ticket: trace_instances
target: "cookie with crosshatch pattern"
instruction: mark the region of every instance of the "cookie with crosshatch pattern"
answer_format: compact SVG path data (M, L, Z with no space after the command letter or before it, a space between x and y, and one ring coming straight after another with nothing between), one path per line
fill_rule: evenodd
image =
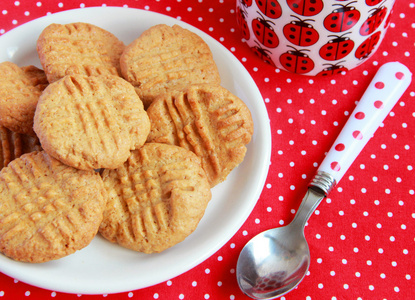
M146 109L157 96L170 90L180 90L193 83L220 83L220 78L218 70L209 47L201 37L190 31L177 25L170 26L162 24L151 27L142 33L139 37L126 47L121 57L120 61L122 76L135 87L138 94L143 101Z
M201 158L202 164L212 187L225 180L229 173L243 161L247 150L246 145L250 142L254 129L251 114L245 103L235 95L219 85L209 84L190 85L184 91L167 93L157 98L147 110L151 125L151 129L147 141L171 144L183 147L193 152Z
M68 75L48 86L39 99L34 118L34 129L44 150L52 156L73 167L81 169L117 168L129 157L130 151L139 147L145 143L150 127L150 123L142 102L136 93L132 85L120 77L112 75L89 76L81 75Z
M92 170L88 171L72 168L51 157L44 151L27 153L14 160L0 172L0 252L14 260L35 263L39 263L57 259L68 255L87 246L96 235L103 216L103 211L108 197L100 175Z
M106 75L120 75L119 60L121 55L125 47L124 43L118 39L115 35L100 27L88 23L78 22L66 24L51 24L44 29L37 40L37 50L41 63L49 81L51 83L67 75L73 75L80 74L89 76Z
M210 186L205 173L201 166L200 160L194 153L178 146L155 143L148 143L139 149L133 151L130 157L120 168L113 170L104 170L102 176L109 197L104 214L104 218L99 230L102 236L112 242L127 248L141 252L150 253L160 252L182 241L195 230L205 211L207 205L211 198Z
M48 84L44 71L34 66L28 66L20 67L14 63L8 61L0 63L0 126L3 126L17 133L24 134L35 135L33 131L33 118L38 100L42 92Z

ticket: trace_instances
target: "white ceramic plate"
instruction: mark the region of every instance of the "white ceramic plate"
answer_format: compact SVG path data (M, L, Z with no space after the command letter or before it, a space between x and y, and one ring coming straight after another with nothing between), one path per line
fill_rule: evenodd
M147 287L168 280L189 270L203 261L220 249L238 230L246 220L259 198L268 173L271 149L271 135L268 115L260 93L256 85L242 64L223 46L205 33L185 23L161 14L135 9L116 7L95 7L67 11L54 14L29 22L3 35L0 39L0 61L11 61L21 66L33 64L40 67L35 45L38 36L47 25L54 23L88 22L106 29L128 44L136 38L145 30L151 26L162 23L170 25L178 24L200 35L210 47L220 72L223 86L245 101L251 111L254 123L254 134L244 161L229 175L227 180L214 188L212 199L203 218L195 232L181 243L159 254L148 255L131 251L110 243L98 236L85 248L65 258L41 264L30 264L16 262L0 254L0 271L14 278L35 286L56 291L80 294L103 294L123 292Z

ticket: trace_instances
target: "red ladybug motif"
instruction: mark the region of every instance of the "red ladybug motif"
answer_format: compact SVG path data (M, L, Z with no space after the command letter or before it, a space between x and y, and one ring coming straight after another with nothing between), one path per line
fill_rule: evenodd
M252 21L252 27L255 35L259 41L259 42L265 46L270 48L274 48L278 46L279 44L279 39L277 35L274 31L272 25L271 27L270 23L275 25L274 23L268 20L264 20L266 19L261 15L262 16L257 18Z
M373 6L378 4L383 1L385 0L366 0L365 3L369 6Z
M383 6L382 7L376 8L373 12L368 18L362 25L360 29L360 34L364 36L369 35L375 31L381 24L382 22L385 18L387 14L387 8Z
M279 59L282 66L283 66L289 71L299 74L304 74L309 72L314 69L314 64L313 60L306 54L302 52L306 51L310 51L306 49L298 50L291 46L295 50L289 50L281 55Z
M349 32L340 36L332 35L327 36L335 38L331 40L326 44L320 48L319 53L322 58L326 60L331 61L338 60L343 58L353 51L355 43L351 39L345 36L346 34L351 34Z
M299 21L295 20L288 24L284 26L283 31L284 36L292 43L298 46L309 46L315 44L319 40L319 36L318 31L314 29L312 25L305 21L314 21L312 20L302 20L297 17L292 15L291 17L296 17Z
M239 1L242 2L240 3L246 7L250 7L252 5L253 1L254 0L243 0Z
M237 10L237 22L240 28L242 33L242 37L247 40L249 40L250 36L250 32L248 26L248 24L246 20L246 11L245 11L240 7L238 7Z
M324 68L322 71L317 74L317 76L326 76L340 74L349 70L342 65L338 65L341 63L343 63L343 61L341 62L336 63L338 64L325 64L323 65L328 65L328 67Z
M275 63L273 61L270 56L271 53L272 52L267 49L262 48L255 40L258 46L253 47L251 48L254 53L263 60L267 63L274 67L276 67Z
M340 8L334 10L325 18L323 23L325 28L329 31L334 32L341 32L346 31L353 27L359 20L361 15L359 11L355 9L355 7L349 5L356 2L356 0L345 5L339 4L335 4L332 6L340 6Z
M324 0L287 0L287 4L291 9L294 12L300 15L305 16L312 16L316 15L321 12L324 6L323 1Z
M276 19L280 17L282 13L282 10L278 0L255 0L257 4L258 7L265 16Z
M368 38L357 48L355 53L355 57L362 60L363 59L367 58L373 51L378 42L379 42L381 33L382 32L378 31Z

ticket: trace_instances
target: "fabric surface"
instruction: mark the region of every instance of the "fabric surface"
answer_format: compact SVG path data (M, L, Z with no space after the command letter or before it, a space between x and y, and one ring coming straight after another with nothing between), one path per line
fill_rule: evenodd
M235 276L236 263L240 251L247 241L258 233L267 229L288 224L293 218L311 178L380 65L390 61L399 61L408 66L415 74L415 1L397 0L389 30L376 54L362 65L346 74L329 77L310 77L292 74L274 68L260 60L243 41L237 26L234 0L141 0L137 1L97 0L86 1L72 0L25 1L3 0L0 6L0 43L2 34L31 20L59 11L94 6L125 6L157 12L177 18L202 30L220 42L239 59L254 79L263 97L270 118L272 135L272 149L270 170L262 193L249 218L230 240L212 256L194 268L177 277L148 288L107 295L75 295L41 289L0 274L0 299L219 299L250 299L239 290ZM324 200L311 217L305 230L311 253L311 265L301 285L280 299L330 300L349 299L412 299L415 282L415 101L415 85L413 82L408 89L329 197Z

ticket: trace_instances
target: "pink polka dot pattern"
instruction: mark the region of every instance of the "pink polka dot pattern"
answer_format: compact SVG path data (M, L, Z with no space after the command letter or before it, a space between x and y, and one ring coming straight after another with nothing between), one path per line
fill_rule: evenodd
M395 75L395 76L398 80L402 80L404 77L404 73L400 72L397 72Z
M379 89L383 89L385 86L386 85L382 82L377 82L374 84L375 88Z
M363 137L362 133L358 130L354 131L352 134L354 139L358 140L362 140L363 138Z
M335 150L339 151L343 151L345 149L345 145L342 143L340 143L335 146Z
M358 112L355 114L355 118L359 120L361 120L365 118L365 114L362 112Z
M374 106L378 109L382 109L383 107L383 102L379 100L377 100L374 102Z
M387 115L401 97L411 83L411 73L407 67L397 62L387 63L380 67L377 73L359 102L353 113L354 118L350 118L344 127L339 136L318 170L329 174L338 182L354 161L357 156L361 151ZM337 150L341 144L342 151ZM380 96L383 101L372 99L379 99Z
M341 170L341 167L339 163L335 161L333 161L330 165L330 167L333 171L338 172Z
M414 70L415 1L397 1L387 34L375 54L362 65L342 75L315 78L287 73L266 64L247 47L238 31L235 0L165 0L161 1L79 0L30 0L26 1L2 0L0 11L0 44L2 35L22 24L50 13L92 6L123 6L157 12L185 21L209 34L235 55L252 76L261 92L270 118L273 151L265 187L251 215L236 234L221 249L191 270L170 280L143 289L104 295L75 295L41 289L0 273L0 298L8 300L21 299L58 299L62 300L123 299L169 300L174 299L212 299L251 300L239 290L235 276L236 261L240 251L247 241L256 234L267 229L288 224L292 219L308 183L329 148L356 106L355 100L360 99L379 67L388 61L400 61ZM298 288L283 296L280 300L341 299L413 299L415 271L411 264L415 252L413 230L415 226L415 165L414 161L415 87L413 82L373 137L333 191L320 205L310 219L305 231L311 254L311 263L309 271ZM365 119L372 117L366 112L374 110L380 113L388 110L384 97L387 86L372 101L368 110L358 110L365 113ZM344 149L338 153L346 152L350 145L344 142ZM376 7L381 6L381 1L370 1ZM396 72L396 81L403 75ZM248 4L256 0L243 0ZM238 201L230 196L229 201Z

